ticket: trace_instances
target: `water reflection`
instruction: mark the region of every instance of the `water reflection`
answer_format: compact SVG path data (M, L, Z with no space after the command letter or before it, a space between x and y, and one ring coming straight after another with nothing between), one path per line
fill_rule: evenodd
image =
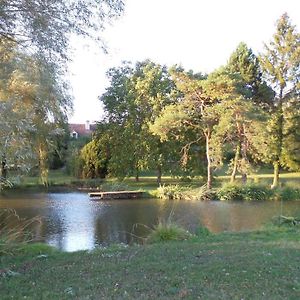
M153 199L98 201L91 201L85 193L52 193L48 194L19 195L0 197L0 208L14 208L22 218L31 218L37 216L42 216L42 222L34 225L34 232L36 239L41 240L60 249L68 251L91 249L96 246L119 242L130 243L137 240L136 236L145 237L152 226L160 220L165 220L169 218L190 230L193 230L202 223L213 232L228 231L236 231L256 229L276 215L280 214L280 203L276 202L248 203L236 203L218 202L164 201ZM300 202L288 202L283 205L285 215L300 215Z

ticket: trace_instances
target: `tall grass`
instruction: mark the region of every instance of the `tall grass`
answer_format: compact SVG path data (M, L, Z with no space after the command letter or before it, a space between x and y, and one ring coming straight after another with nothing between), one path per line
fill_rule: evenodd
M192 234L188 231L173 221L174 211L174 207L173 207L167 219L160 219L157 225L156 225L150 230L150 234L148 236L145 241L147 243L156 243L170 241L175 241L186 240L192 237Z
M151 231L146 240L146 243L155 243L169 241L173 241L186 240L193 236L192 235L192 234L180 226L175 223L171 222L159 222Z
M178 185L162 185L158 187L157 192L157 197L161 199L175 200L179 200L183 198L183 192L182 188Z
M42 221L37 217L27 220L21 219L14 210L10 209L4 209L0 211L0 255L12 255L19 250L26 244L33 240L32 239L30 233L30 226L34 223Z

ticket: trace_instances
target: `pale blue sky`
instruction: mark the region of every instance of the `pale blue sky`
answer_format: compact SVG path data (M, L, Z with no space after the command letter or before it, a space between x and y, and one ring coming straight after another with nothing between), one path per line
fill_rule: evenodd
M100 120L102 116L102 108L98 96L102 94L108 84L105 74L110 67L118 66L124 59L135 62L149 58L157 63L169 65L180 64L187 69L192 69L197 72L209 72L225 63L230 55L242 40L257 53L263 50L263 42L268 42L275 31L275 21L286 11L300 32L300 0L253 0L247 1L237 0L125 0L125 14L111 25L103 34L109 48L109 54L105 55L93 44L88 45L82 40L74 39L73 43L74 47L73 62L70 66L70 76L74 97L74 113L69 122L85 122L85 120Z

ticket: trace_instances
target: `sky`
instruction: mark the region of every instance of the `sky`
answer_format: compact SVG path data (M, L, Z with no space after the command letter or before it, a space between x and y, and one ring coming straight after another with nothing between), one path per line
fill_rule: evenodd
M72 41L73 50L69 76L74 98L74 112L69 119L69 123L83 123L87 120L92 122L101 120L103 113L103 109L98 97L105 92L105 88L109 85L106 75L107 70L112 67L117 67L124 61L130 61L135 62L150 59L155 62L169 66L179 64L196 72L208 73L226 63L230 55L240 42L244 42L257 54L263 51L263 44L269 42L275 32L275 22L283 13L287 12L296 28L300 31L300 0L253 0L249 1L237 0L125 0L125 10L122 16L107 27L102 36L107 45L108 54L104 54L102 50L94 43L76 37Z

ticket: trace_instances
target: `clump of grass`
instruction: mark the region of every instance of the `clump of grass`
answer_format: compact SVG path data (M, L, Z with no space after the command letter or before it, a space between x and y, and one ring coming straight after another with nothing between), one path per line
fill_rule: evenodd
M195 231L195 235L198 237L206 237L212 234L207 227L203 226L198 226Z
M177 185L162 185L158 187L157 192L157 197L161 199L176 200L184 199L183 198L183 192L182 188Z
M201 200L199 201L208 200L218 200L218 196L215 190L209 189L208 189L206 184L203 185L190 195L190 198L193 200Z
M150 233L149 234L145 240L146 243L156 243L170 241L179 241L186 240L192 237L193 236L191 233L181 226L177 224L172 220L174 215L174 206L166 220L159 220L158 224L153 227L155 228L150 229Z
M173 222L160 222L152 229L150 233L146 239L146 243L156 243L170 241L175 241L186 240L192 237L192 234L186 230L184 228Z
M0 255L12 255L16 252L20 250L28 243L32 240L29 231L29 227L34 223L40 221L40 218L36 217L28 220L24 220L20 218L14 210L10 209L5 209L0 211Z

